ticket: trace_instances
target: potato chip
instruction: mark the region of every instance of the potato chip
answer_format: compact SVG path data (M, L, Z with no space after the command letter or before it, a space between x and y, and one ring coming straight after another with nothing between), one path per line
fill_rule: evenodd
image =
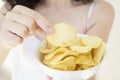
M49 66L49 67L60 70L67 70L67 69L66 65L62 64L56 64L58 65L53 65Z
M65 51L65 52L61 54L55 55L51 61L51 64L55 64L64 59L65 58L69 57L70 56L78 56L79 54L79 53L74 51L68 50Z
M66 58L62 61L60 61L53 65L51 66L57 69L64 70L74 70L76 65L75 64L74 59L76 59L72 56Z
M79 53L85 54L91 51L92 49L92 47L88 46L81 46L74 45L70 46L70 49Z
M75 70L83 70L81 64L76 64Z
M101 43L103 44L98 48L93 50L93 60L94 60L96 64L100 63L104 55L106 50L106 46L105 43Z
M74 29L71 25L64 23L60 23L55 25L54 24L53 28L55 31L55 33L53 34L47 34L47 42L51 45L57 47L66 47L70 45L71 45L76 42L77 38L77 33L75 29L75 27Z
M48 66L51 66L50 61L46 60L42 60L44 61L42 62Z
M55 50L53 49L51 49L41 48L38 50L42 53L49 54L47 53L51 53Z
M95 63L92 58L91 54L89 53L88 55L82 54L81 54L75 58L75 63L78 64L93 65L95 65Z
M78 38L75 43L74 45L80 46L84 46L84 45L81 40L82 39Z
M57 63L63 59L64 58L63 54L57 54L53 57L52 58L50 61L51 64L53 65Z
M94 66L83 64L82 63L81 67L83 70L88 69Z
M47 41L46 45L47 44L46 48L50 49L54 49L54 51L57 47L50 45Z
M48 54L45 56L45 60L49 60L53 58L53 56L59 53L60 54L61 53L65 53L63 52L67 50L67 48L59 48L57 49L52 53Z
M102 39L96 36L89 36L78 38L77 35L77 30L76 32L75 28L68 24L64 23L61 23L54 25L53 28L55 32L54 34L47 34L46 43L46 47L44 48L40 48L40 52L43 53L45 53L43 63L48 66L55 69L64 70L83 70L88 69L95 66L96 65L101 61L104 55L105 51L105 44L102 40Z
M82 43L86 46L89 46L93 48L98 48L102 43L102 39L98 37L94 36L87 36L89 37L85 37L81 38Z

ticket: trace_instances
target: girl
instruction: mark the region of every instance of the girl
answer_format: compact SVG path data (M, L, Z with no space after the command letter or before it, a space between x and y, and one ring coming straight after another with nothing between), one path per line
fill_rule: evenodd
M72 25L77 29L79 33L84 34L91 35L95 35L101 37L106 43L111 29L114 17L114 11L112 6L108 3L104 1L100 0L5 0L5 5L1 8L0 13L0 63L2 64L6 57L9 53L11 49L22 43L22 45L16 48L12 51L12 55L13 54L19 55L20 59L20 64L19 64L21 72L26 72L25 74L31 76L27 79L37 80L41 80L41 76L37 74L42 73L40 69L39 68L37 63L35 63L33 55L35 48L35 46L39 43L41 39L44 39L46 34L48 33L52 34L54 32L51 26L56 23L63 22L64 22L68 23ZM31 77L33 73L35 76ZM20 75L24 77L24 74Z

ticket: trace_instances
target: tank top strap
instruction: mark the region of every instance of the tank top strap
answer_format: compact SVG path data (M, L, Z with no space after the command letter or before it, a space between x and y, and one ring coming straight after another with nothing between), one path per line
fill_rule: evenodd
M91 16L94 9L95 4L95 0L94 3L93 1L91 5L90 5L87 17L86 23L86 27L85 34L87 32L90 27L89 25Z

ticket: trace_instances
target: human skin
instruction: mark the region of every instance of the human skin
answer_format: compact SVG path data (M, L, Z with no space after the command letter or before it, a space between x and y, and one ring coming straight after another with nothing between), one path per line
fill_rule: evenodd
M37 38L42 39L44 38L47 33L52 33L54 32L51 27L52 25L53 24L61 22L65 22L70 24L74 26L78 32L83 34L99 36L99 37L103 38L104 41L107 42L112 25L114 17L114 10L112 6L108 3L104 1L100 0L96 1L96 3L90 19L89 25L90 27L86 33L86 23L88 12L90 5L91 4L79 4L70 0L56 0L58 1L52 0L48 0L43 4L38 4L35 9L35 10L30 9L26 7L18 5L14 7L11 11L7 12L9 11L3 6L0 11L0 64L2 64L7 56L10 50L20 44L24 41L24 38L26 38L30 36L36 35Z

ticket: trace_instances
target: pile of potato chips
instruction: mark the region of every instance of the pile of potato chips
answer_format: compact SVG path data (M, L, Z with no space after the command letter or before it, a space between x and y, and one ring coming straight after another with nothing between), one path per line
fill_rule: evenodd
M105 44L102 39L96 36L79 37L77 37L77 30L76 32L75 28L68 24L64 23L60 23L53 26L55 33L53 34L47 34L46 43L46 47L40 47L39 52L40 50L40 53L45 55L43 61L43 63L52 68L62 70L68 70L72 71L79 70L84 70L93 67L101 62L102 59L104 55L106 48Z

